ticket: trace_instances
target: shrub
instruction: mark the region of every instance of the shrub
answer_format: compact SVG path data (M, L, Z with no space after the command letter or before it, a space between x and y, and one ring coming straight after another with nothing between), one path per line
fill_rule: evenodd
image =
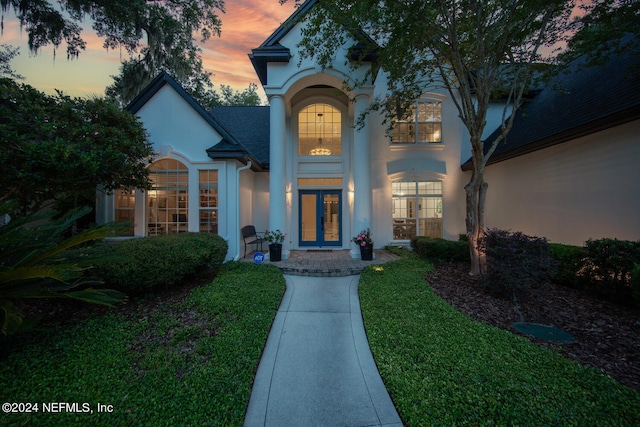
M617 293L629 287L631 272L634 267L634 264L640 261L640 242L629 241L607 238L595 240L589 239L585 244L586 250L586 254L583 274L599 291L608 294Z
M634 268L631 272L631 278L630 280L633 299L636 305L640 307L640 263L635 264Z
M74 210L59 218L55 218L56 212L44 209L25 216L15 218L0 227L0 334L8 335L19 331L23 325L23 315L13 302L25 299L58 298L68 298L110 306L114 306L126 300L125 295L110 289L94 289L95 284L101 286L100 281L91 281L86 273L88 268L106 260L99 257L85 257L81 259L74 256L72 249L105 237L112 231L109 227L95 227L77 233L70 237L65 237L76 221L91 211L89 207ZM13 211L16 203L3 201L0 205L0 217Z
M553 243L549 245L552 257L558 262L558 269L554 280L557 284L577 288L585 280L581 277L580 272L583 267L584 259L586 255L586 249L583 247Z
M485 285L490 292L513 299L519 299L525 296L534 288L540 285L548 284L555 275L556 269L556 264L551 255L549 245L546 239L527 235L520 232L513 232L496 229L488 229L478 241L479 250L486 256L487 271L483 279Z
M95 274L113 287L133 293L143 292L157 288L167 288L206 268L219 266L224 261L227 251L227 244L220 236L204 233L185 233L175 235L130 239L101 245L90 249L113 257L114 261L106 265L102 265L95 269Z
M386 247L385 245L385 250L391 253L399 256L403 256L407 254L409 251L409 249L403 246L399 245L387 245Z
M431 238L423 236L416 236L411 239L411 245L415 252L421 257L426 259L442 261L469 261L470 259L468 243L463 241L450 241L438 238Z

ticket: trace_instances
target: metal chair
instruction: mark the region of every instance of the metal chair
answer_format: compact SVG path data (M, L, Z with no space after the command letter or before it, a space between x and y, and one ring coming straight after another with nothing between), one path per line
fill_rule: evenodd
M241 231L244 243L244 257L246 257L247 245L256 244L256 247L259 243L261 252L263 249L264 238L258 234L265 234L263 233L257 233L255 227L252 225L247 225L241 229Z

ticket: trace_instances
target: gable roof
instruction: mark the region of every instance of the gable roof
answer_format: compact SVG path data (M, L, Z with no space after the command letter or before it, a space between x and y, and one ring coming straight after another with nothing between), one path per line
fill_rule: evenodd
M258 48L252 49L252 53L248 55L260 80L262 85L267 85L267 64L270 62L288 63L292 56L289 49L280 44L280 41L301 21L303 16L308 13L319 0L306 0L303 4L298 7L291 16L262 43ZM358 42L350 49L350 56L352 60L360 59L368 62L375 62L376 56L375 50L366 49L372 45L377 47L377 44L365 33L361 30L347 29Z
M125 109L132 114L136 114L146 103L166 85L170 86L187 104L221 136L222 140L210 148L206 150L210 158L216 160L237 160L245 164L250 160L252 161L252 169L258 171L264 170L268 164L268 141L267 144L267 156L265 157L259 147L250 142L250 146L255 148L261 154L260 159L254 155L252 151L243 145L232 131L239 130L243 130L237 126L225 127L222 123L218 122L215 117L204 110L184 89L181 85L166 72L164 70L150 82L129 104ZM253 116L245 116L243 123L245 127L253 127L247 126L247 122ZM249 140L245 135L241 133L242 139ZM269 133L267 125L267 142ZM267 121L268 119L268 108L267 110Z
M269 162L270 120L270 107L266 106L223 106L214 108L210 111L210 115L226 130L234 137L236 144L230 147L228 144L219 143L206 151L209 153L222 153L226 150L238 149L238 145L244 148L262 168L268 168Z
M594 66L587 66L584 59L577 60L563 73L554 78L547 87L538 94L519 111L514 119L513 127L505 139L500 143L487 163L488 165L509 159L629 122L640 118L640 71L638 60L634 53L635 49L629 49L620 55L612 57L604 65ZM486 150L500 134L500 126L485 141ZM462 165L462 170L470 170L472 166L471 159Z

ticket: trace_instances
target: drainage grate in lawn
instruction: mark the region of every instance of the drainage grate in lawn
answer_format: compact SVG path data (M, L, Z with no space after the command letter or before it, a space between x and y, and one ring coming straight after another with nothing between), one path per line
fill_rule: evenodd
M517 322L512 324L512 327L524 334L548 341L571 342L575 340L574 336L567 332L550 326L524 322Z

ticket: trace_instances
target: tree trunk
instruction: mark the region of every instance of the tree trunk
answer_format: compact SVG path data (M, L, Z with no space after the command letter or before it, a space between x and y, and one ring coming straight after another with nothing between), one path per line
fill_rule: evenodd
M480 266L479 253L477 249L477 242L479 234L478 218L477 214L478 210L478 185L477 180L474 174L469 182L465 187L466 193L466 228L470 254L470 270L469 274L474 276L481 274Z
M469 244L470 258L470 275L474 276L482 274L486 271L486 261L484 255L478 251L478 240L485 228L485 204L488 185L484 180L483 174L484 170L484 159L474 159L474 166L471 179L465 187L466 193L466 231Z
M477 240L479 239L486 229L485 222L485 207L486 197L488 185L484 180L483 171L481 175L480 184L478 190L478 208L477 212L478 234L476 240L476 249L477 247ZM478 262L480 274L486 273L486 254L477 250L478 254Z

